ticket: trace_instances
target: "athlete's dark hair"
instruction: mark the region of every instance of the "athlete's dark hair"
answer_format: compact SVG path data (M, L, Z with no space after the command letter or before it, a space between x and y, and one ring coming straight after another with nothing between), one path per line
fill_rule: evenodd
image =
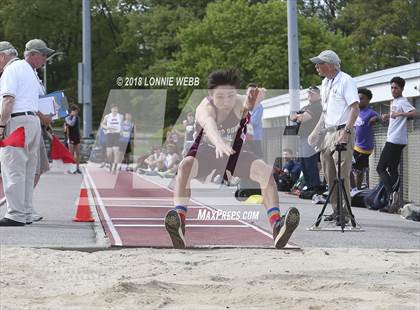
M79 113L80 112L80 108L78 106L74 105L71 107L71 111L76 111L76 109Z
M402 88L404 88L405 84L405 80L402 78L398 76L397 77L393 77L390 82L390 84L395 83L401 87Z
M239 72L235 69L229 69L225 70L218 70L214 71L209 75L208 80L208 89L213 89L218 86L225 85L229 85L233 86L238 89L240 86L240 79Z
M368 97L369 99L370 100L371 100L373 95L372 94L372 93L369 89L365 88L358 88L358 93L360 93Z

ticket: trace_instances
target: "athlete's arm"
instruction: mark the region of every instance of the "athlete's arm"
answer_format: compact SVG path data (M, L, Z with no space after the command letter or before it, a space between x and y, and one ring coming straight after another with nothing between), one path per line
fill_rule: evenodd
M101 124L101 127L104 129L108 129L106 123L107 125L107 119L108 115L105 115Z
M243 105L243 109L242 118L246 117L248 113L249 112L253 110L256 104L260 102L264 99L266 89L262 88L253 88L251 89L250 89L247 95L248 96L244 96L245 98Z
M369 125L371 126L375 125L378 120L378 116L374 116L370 118L368 122Z
M213 107L210 106L208 100L204 99L197 108L196 113L196 120L201 126L204 130L207 136L210 141L216 148L216 158L220 158L224 155L231 156L234 152L232 147L225 142L219 133L217 129L216 118L216 114Z
M400 117L404 117L411 118L416 116L416 110L415 109L408 112L391 112L391 116L389 117L393 118Z

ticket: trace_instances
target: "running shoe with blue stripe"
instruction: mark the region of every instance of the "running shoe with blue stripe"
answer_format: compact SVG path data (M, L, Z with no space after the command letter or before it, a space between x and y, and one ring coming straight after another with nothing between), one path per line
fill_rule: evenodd
M298 226L300 220L300 216L299 212L297 208L291 207L281 219L276 222L273 228L273 232L274 246L279 249L286 246L293 232Z

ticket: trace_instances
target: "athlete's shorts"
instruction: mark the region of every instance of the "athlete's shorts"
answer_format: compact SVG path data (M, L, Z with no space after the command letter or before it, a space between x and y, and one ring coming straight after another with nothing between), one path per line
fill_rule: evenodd
M198 168L197 175L195 178L201 181L205 181L208 176L215 170L213 176L219 175L224 176L227 181L225 171L228 170L233 176L238 177L242 180L250 180L250 169L253 162L259 158L253 153L244 149L239 153L235 153L228 158L225 156L221 158L216 158L215 148L213 146L206 144L201 144L197 150L197 145L193 144L186 156L191 156L196 158L198 162Z
M358 171L363 171L368 168L369 168L369 158L370 154L364 154L354 150L353 155L354 161L355 161L352 166L353 170Z
M69 143L73 145L81 144L80 143L80 135L69 135Z
M106 146L109 147L119 147L120 145L120 133L109 133L107 134L106 135Z

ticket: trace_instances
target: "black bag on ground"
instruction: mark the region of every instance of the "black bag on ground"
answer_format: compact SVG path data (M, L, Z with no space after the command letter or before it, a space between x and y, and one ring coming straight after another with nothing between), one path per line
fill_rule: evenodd
M351 197L351 206L354 207L367 208L367 206L365 202L366 197L370 195L372 191L371 189L360 189L362 190L357 190L353 191L350 193Z
M384 208L388 205L388 196L386 190L382 181L374 187L366 196L364 199L364 202L368 209L377 210Z
M235 198L239 201L244 201L249 197L253 195L261 195L261 190L258 183L250 180L241 180L237 187L237 189L235 192Z
M285 192L289 192L294 184L291 176L290 175L290 174L285 173L285 174L278 176L278 178L275 177L275 179L277 186L277 190L280 191Z
M317 194L317 191L313 189L305 189L301 191L299 195L299 198L304 199L311 200L314 195Z
M315 194L321 194L326 190L326 186L324 185L319 185L321 186L313 187L304 187L300 193L299 198L311 200Z

